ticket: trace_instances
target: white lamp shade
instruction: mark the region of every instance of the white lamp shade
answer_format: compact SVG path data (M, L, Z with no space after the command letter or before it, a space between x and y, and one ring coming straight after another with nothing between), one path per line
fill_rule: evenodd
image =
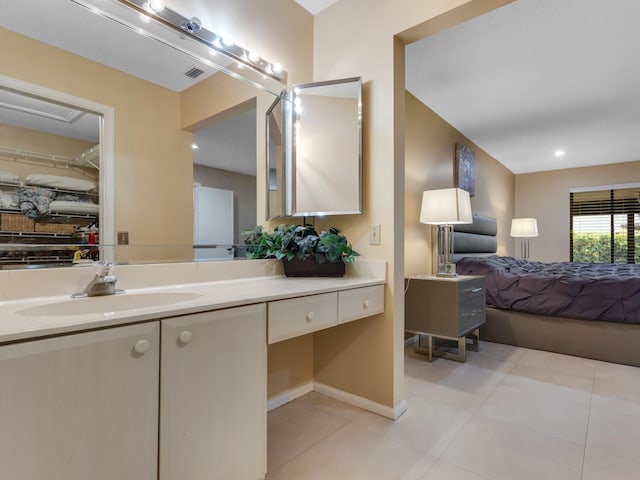
M469 192L458 188L432 190L423 192L421 211L420 218L420 223L440 225L441 224L458 224L473 223Z
M512 220L510 236L515 237L538 237L538 231L537 222L535 218L514 218Z

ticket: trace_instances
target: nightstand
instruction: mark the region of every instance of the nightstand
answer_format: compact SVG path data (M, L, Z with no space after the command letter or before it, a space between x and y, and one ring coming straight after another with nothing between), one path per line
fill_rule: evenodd
M427 354L430 362L435 355L464 362L466 358L466 349L477 350L479 337L478 328L486 321L484 277L479 276L437 277L433 275L418 275L405 279L405 331L419 335L419 343L416 351ZM467 337L472 341L471 345L467 348Z

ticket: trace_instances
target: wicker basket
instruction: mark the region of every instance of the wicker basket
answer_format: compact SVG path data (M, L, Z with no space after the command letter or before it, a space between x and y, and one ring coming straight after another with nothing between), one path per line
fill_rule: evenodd
M20 214L0 214L0 230L8 232L34 232L34 220L27 217L27 216Z
M47 233L68 234L72 234L76 231L74 225L57 223L35 223L35 232Z

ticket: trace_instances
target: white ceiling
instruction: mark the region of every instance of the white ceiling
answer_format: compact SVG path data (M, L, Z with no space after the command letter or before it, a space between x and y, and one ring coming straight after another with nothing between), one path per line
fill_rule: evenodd
M96 143L99 141L99 126L100 118L97 114L80 110L41 99L27 96L4 88L0 88L0 125L6 124L38 131L47 132L56 135L74 138Z
M314 15L318 13L332 5L339 0L294 0L312 14Z
M636 0L519 0L495 11L409 45L406 52L406 84L409 91L472 141L515 173L519 173L640 160L640 1ZM554 152L560 148L567 153L562 157L555 157Z
M115 21L111 21L70 0L0 0L0 26L81 56L175 91L182 91L218 71L214 67L197 60L153 38L141 35L133 29ZM111 0L87 0L87 4L93 5L133 26L141 25L152 34L178 46L187 41L167 28L155 23L141 23L140 16L131 9ZM187 77L184 73L194 67L206 72L195 79ZM189 42L188 48L196 48L195 42Z
M256 109L254 108L194 133L193 141L199 148L193 152L194 163L201 165L212 167L252 176L256 176L256 140L257 136L256 127Z
M491 13L426 38L407 47L407 89L477 145L516 173L640 160L640 31L635 24L640 16L640 0L519 0ZM70 0L0 0L0 25L179 92L216 70L162 44L112 22L107 22ZM333 4L336 0L295 0L314 14ZM194 65L207 72L195 81L183 74ZM115 1L90 0L95 4L120 6ZM559 158L553 156L557 149L566 150L566 156Z

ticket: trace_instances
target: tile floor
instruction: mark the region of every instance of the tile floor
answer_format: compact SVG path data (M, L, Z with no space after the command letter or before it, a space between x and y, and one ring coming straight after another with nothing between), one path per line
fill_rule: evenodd
M268 480L484 480L551 480L596 479L619 480L640 478L640 368L619 365L491 343L481 342L480 352L468 352L466 364L438 358L431 364L408 347L405 356L405 382L408 411L395 422L315 393L311 393L268 413Z

